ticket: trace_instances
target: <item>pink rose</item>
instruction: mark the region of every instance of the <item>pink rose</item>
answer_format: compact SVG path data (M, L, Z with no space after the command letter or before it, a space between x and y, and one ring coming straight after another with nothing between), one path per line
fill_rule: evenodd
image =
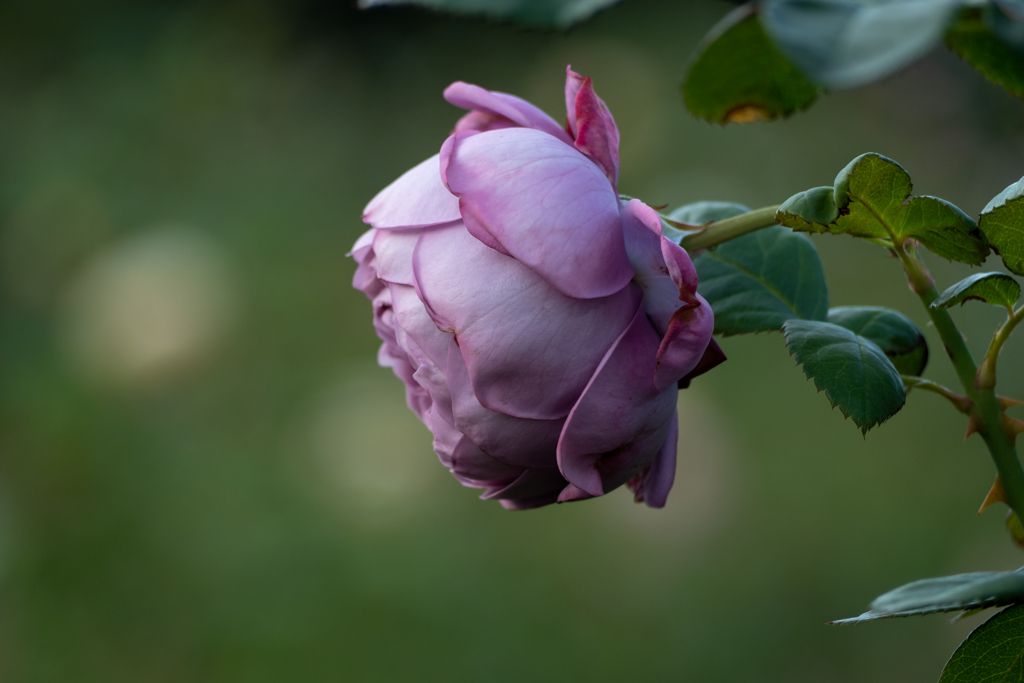
M622 203L617 193L619 132L609 111L589 80L567 69L566 98L569 119L564 129L530 102L457 81L444 91L446 100L468 110L439 151L384 189L367 206L362 219L373 227L358 240L351 252L358 264L353 284L373 301L375 329L383 342L378 358L406 383L408 404L431 430L439 460L466 486L485 489L483 499L497 499L508 509L523 509L599 496L627 483L651 507L663 507L674 478L678 432L676 413L677 386L725 359L712 339L713 312L696 291L697 275L686 251L662 235L659 214L637 199Z

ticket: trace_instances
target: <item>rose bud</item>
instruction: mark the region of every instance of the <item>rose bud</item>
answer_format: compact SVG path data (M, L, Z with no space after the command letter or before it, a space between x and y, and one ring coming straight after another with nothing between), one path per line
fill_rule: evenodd
M439 459L463 485L484 489L483 499L498 499L505 508L521 509L600 496L628 482L639 501L661 508L674 480L678 434L676 403L678 387L725 359L712 337L713 312L697 291L697 274L686 251L662 235L660 215L638 199L622 202L617 193L619 134L612 116L587 79L567 69L566 96L568 119L564 129L534 105L516 97L456 81L443 92L449 102L467 110L437 154L413 168L373 198L362 217L373 228L359 238L351 253L358 265L353 284L373 301L374 325L382 343L378 360L406 383L408 405L431 430Z

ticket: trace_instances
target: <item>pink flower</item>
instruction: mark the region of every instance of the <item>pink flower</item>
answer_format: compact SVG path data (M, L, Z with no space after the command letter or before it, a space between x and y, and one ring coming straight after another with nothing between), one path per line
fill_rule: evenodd
M628 482L638 498L653 507L663 507L674 479L678 433L676 410L677 387L725 359L712 339L713 312L696 291L697 275L686 251L662 235L659 214L637 199L622 203L617 193L619 134L611 115L589 80L567 69L566 98L569 119L564 129L530 102L457 81L444 91L446 100L468 110L437 154L402 175L369 203L362 219L373 227L358 240L351 252L358 264L353 284L373 301L375 329L383 342L378 358L406 383L408 404L433 432L435 452L461 483L484 490L483 499L497 499L508 509L523 509L602 495Z

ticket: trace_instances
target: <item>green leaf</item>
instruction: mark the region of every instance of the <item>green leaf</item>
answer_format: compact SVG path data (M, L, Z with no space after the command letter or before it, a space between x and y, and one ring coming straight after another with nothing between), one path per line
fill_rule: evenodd
M981 9L972 9L964 13L945 35L946 45L988 79L1016 96L1024 98L1024 54L1003 40L994 30L992 19L987 21ZM997 13L1005 17L1002 10L994 7L986 8L989 14Z
M905 390L899 373L882 349L872 342L839 325L826 322L803 320L788 320L783 327L787 344L808 377L812 379L819 391L824 391L833 407L837 407L865 433L871 428L883 422L900 410L905 402Z
M780 330L784 322L790 319L824 320L828 309L828 293L823 269L815 247L808 238L780 226L773 226L721 244L716 249L701 254L693 260L699 276L698 292L708 300L715 315L715 333L727 335Z
M818 88L807 80L778 50L765 33L757 14L757 4L750 3L735 9L720 21L705 38L688 68L682 91L686 106L695 116L720 124L765 121L788 115L811 105L818 96Z
M990 245L1002 258L1007 268L1018 275L1024 275L1024 177L1021 180L1011 185L989 202L982 212L979 222L979 228Z
M992 305L1012 308L1019 298L1021 289L1019 284L1011 276L998 272L974 274L959 282L946 290L931 304L930 308L950 307L956 304L962 304L971 299L977 299Z
M829 310L827 318L828 322L839 325L876 344L886 355L900 374L915 376L920 376L927 364L929 354L926 339L915 323L898 311L884 307L855 306L853 307L837 307Z
M1019 52L1024 53L1024 0L993 0L985 10L985 18L996 35Z
M795 230L803 232L822 233L829 232L828 226L839 218L839 210L833 198L835 188L828 186L809 189L791 197L780 206L776 219L782 224Z
M765 0L762 17L767 31L781 51L814 82L829 88L851 88L884 78L922 57L937 44L957 11L961 0L890 0L886 2L866 2L862 0Z
M540 28L567 28L588 18L598 11L613 4L619 0L358 0L358 6L362 9L391 5L413 5L433 10L461 14L477 15L495 19L514 21L523 24Z
M798 212L810 203L793 198L782 206L788 207L786 213L780 209L778 221L795 230L849 235L868 239L897 240L913 239L943 258L980 266L990 251L974 221L957 207L942 199L926 196L911 197L912 185L909 175L899 164L881 155L870 153L856 158L837 176L833 188L833 197L840 216L828 225L819 223L825 211L806 215ZM826 201L824 188L818 188L815 195L824 206Z
M1000 606L1024 601L1024 568L1011 572L979 572L919 580L902 586L884 594L873 601L868 611L857 617L839 620L831 623L838 624L856 623L886 618L899 617Z
M1024 680L1024 605L1017 605L997 613L972 632L953 654L943 670L939 683L1006 683Z

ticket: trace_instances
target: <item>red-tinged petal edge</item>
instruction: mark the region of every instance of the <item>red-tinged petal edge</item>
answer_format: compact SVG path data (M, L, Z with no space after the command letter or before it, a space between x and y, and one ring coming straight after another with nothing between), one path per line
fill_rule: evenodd
M596 95L590 78L584 78L567 67L567 83L566 88L567 98L574 89L575 97L569 109L569 131L574 134L574 143L577 149L590 157L602 167L613 187L617 187L619 167L619 151L620 135L611 113L603 101Z
M669 328L662 340L658 350L654 381L659 392L678 382L695 368L701 360L711 340L714 326L714 316L710 306L700 295L695 295L699 302L693 306L685 306L677 310L670 319Z

